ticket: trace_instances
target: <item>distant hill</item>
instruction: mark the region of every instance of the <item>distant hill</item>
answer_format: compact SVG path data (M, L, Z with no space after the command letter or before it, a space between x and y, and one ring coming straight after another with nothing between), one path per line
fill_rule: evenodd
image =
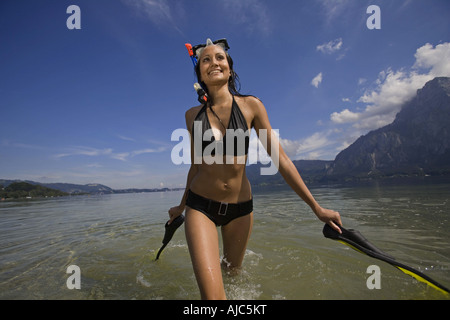
M101 184L88 184L84 185L64 183L47 183L42 185L69 193L70 194L85 194L83 193L92 194L109 194L114 193L114 190L111 188Z
M96 183L82 185L78 184L62 183L42 183L28 180L24 181L18 180L12 180L0 179L0 186L7 187L12 184L19 183L26 183L32 185L36 185L58 190L70 195L87 194L106 194L129 193L156 192L163 192L168 191L179 190L179 188L172 189L168 188L151 188L141 189L137 188L123 189L113 189L107 186L100 184L94 184Z
M65 183L41 183L33 181L27 180L23 181L19 180L12 180L0 179L0 186L6 187L13 183L20 182L24 182L28 183L32 185L38 185L54 189L70 194L89 194L110 193L114 193L114 190L104 185L98 184L88 184L84 185Z
M13 182L6 187L0 189L0 199L5 199L12 198L16 199L21 198L51 197L67 196L69 194L58 190L57 190L38 185L34 185L26 182Z

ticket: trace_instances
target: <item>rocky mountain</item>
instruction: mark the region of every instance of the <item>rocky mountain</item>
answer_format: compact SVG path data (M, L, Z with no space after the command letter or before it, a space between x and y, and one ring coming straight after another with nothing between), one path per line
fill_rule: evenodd
M294 160L293 162L295 166L300 173L304 181L309 184L317 182L323 181L326 173L332 165L334 161L326 160ZM279 185L284 185L285 183L284 179L278 171L275 175L261 175L260 172L261 167L267 167L260 164L255 164L247 167L246 172L248 178L252 185L258 187L270 186Z
M419 176L428 175L450 175L450 78L444 77L439 77L427 82L423 88L418 90L416 96L402 107L401 111L397 115L393 123L360 137L351 145L337 155L334 161L306 160L293 161L306 183L319 183L364 180L386 177ZM259 172L261 165L252 165L247 168L247 175L253 186L269 186L286 184L279 173L273 176L261 176Z
M410 101L404 105L392 124L388 125L359 138L351 145L336 156L335 160L328 170L326 176L327 180L360 179L375 177L410 175L422 175L426 174L437 175L450 173L450 78L444 77L438 77L426 83L424 87L418 90L416 96Z

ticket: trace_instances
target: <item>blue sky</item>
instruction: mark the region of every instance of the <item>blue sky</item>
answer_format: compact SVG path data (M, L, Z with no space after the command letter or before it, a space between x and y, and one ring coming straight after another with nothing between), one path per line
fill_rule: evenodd
M258 96L266 106L272 126L279 130L282 144L292 159L314 159L331 160L361 135L392 122L401 105L429 80L436 76L450 76L450 2L446 0L301 0L226 0L218 1L196 0L1 0L0 9L0 178L33 180L42 182L101 183L114 188L184 187L188 165L174 165L171 160L171 150L179 142L171 141L172 131L185 127L184 112L197 103L193 85L195 77L184 43L204 43L207 38L227 38L242 86L241 92ZM68 30L66 22L71 15L65 12L70 5L78 5L81 11L81 29ZM366 11L371 4L380 7L381 29L367 29L366 21L372 15Z

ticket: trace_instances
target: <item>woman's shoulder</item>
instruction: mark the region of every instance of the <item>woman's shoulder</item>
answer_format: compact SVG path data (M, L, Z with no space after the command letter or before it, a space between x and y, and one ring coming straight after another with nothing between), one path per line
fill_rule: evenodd
M261 100L257 97L253 95L244 95L240 96L235 96L236 101L239 102L243 102L247 104L262 104Z
M202 109L203 105L197 105L199 106L192 107L185 112L185 116L186 122L189 126L193 123L197 115L200 111Z
M235 98L237 103L243 104L253 109L254 108L259 108L264 107L263 103L262 102L258 97L251 95L248 95L244 96L236 96L236 98Z
M185 114L186 118L194 116L196 116L203 106L204 105L197 105L199 106L191 107L191 108L187 110Z
M254 116L263 110L265 110L265 107L261 100L257 97L255 96L249 95L247 96L242 96L236 97L236 101L241 107L241 105L246 109L250 111Z

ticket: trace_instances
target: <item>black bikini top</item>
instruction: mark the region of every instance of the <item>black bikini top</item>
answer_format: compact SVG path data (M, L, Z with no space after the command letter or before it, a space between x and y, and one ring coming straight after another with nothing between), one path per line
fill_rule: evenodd
M222 143L223 149L223 155L232 156L236 157L246 155L248 154L250 134L245 118L242 113L233 96L233 100L228 127L222 140L217 141L212 133L210 122L207 113L207 105L205 104L196 116L193 126L194 144L196 136L197 137L201 137L202 143L201 142L202 149L202 154L209 145L214 144L214 147L209 147L210 154L214 156L218 150L222 150L218 143ZM210 130L210 140L206 137L204 135L207 130ZM227 147L232 141L234 148ZM199 133L201 127L201 136L199 135Z

